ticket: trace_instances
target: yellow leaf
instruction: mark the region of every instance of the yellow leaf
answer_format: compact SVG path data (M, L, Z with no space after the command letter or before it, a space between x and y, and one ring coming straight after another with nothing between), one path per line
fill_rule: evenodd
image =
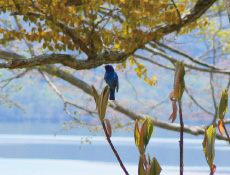
M156 76L152 76L153 81L154 80L158 78Z
M149 83L149 81L147 77L145 77L144 80L146 83Z
M135 62L134 61L132 58L130 61L131 66L133 66Z
M134 133L135 143L139 150L139 148L140 136L138 122L136 119L134 130Z
M218 127L219 131L221 134L222 135L223 135L223 131L224 129L222 120L219 119L218 123Z
M119 44L114 44L115 49L116 48L119 48Z
M121 69L121 66L119 65L115 67L117 68L115 69Z

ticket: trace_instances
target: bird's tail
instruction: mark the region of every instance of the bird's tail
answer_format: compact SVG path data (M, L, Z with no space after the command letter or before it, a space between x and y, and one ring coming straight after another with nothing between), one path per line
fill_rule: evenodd
M115 91L110 88L110 100L115 100Z

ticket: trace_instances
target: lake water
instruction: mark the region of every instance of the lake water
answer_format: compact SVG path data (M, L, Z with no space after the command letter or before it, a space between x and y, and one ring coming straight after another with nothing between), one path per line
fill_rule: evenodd
M121 169L115 157L104 136L87 137L91 134L84 129L78 130L73 130L66 132L62 132L55 136L51 133L58 132L61 128L60 124L48 124L43 125L39 124L0 124L0 174L9 175L26 175L32 174L47 175L68 174L101 175L108 174L112 175L119 174L124 174ZM163 134L165 131L155 128L155 132L149 143L146 153L150 153L150 157L156 157L162 167L162 175L175 174L179 174L179 152L178 133ZM202 144L202 137L185 136L184 143L184 155L185 175L194 174L209 174L209 169L204 156ZM112 138L113 143L130 174L137 175L137 167L139 155L131 133L117 132ZM216 152L214 162L218 168L215 175L220 174L230 175L230 146L224 141L216 140ZM91 144L81 142L87 138L90 138Z

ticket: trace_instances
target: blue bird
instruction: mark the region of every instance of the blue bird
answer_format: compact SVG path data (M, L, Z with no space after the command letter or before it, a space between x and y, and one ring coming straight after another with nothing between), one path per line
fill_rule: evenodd
M110 65L106 65L105 67L106 73L105 71L104 79L109 86L110 88L110 100L115 100L115 89L116 89L118 93L118 89L119 87L118 76L116 72L115 72L113 67Z

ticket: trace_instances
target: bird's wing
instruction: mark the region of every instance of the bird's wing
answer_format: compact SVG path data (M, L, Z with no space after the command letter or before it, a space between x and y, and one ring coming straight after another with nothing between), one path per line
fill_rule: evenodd
M117 85L117 91L118 93L119 85L119 81L117 73L115 73Z
M114 75L110 73L105 73L104 79L109 86L114 92L115 90L115 88L116 84Z
M115 78L111 78L109 81L109 83L108 83L110 87L114 92L117 85L117 82Z

